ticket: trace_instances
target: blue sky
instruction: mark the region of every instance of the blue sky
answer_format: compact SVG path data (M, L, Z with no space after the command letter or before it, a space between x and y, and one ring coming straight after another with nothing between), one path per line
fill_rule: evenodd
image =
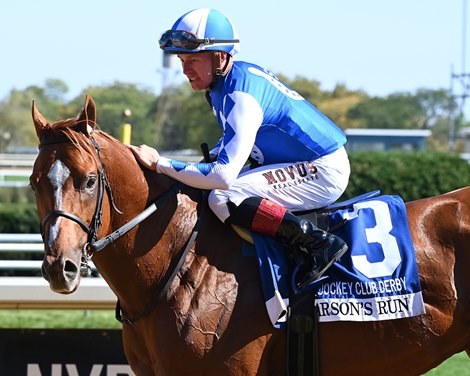
M235 58L256 63L290 78L300 76L319 81L323 89L332 89L336 83L343 83L350 89L361 89L370 95L384 96L397 92L412 92L420 88L436 89L449 88L452 67L456 73L462 72L462 61L467 60L470 71L470 59L462 59L463 43L463 0L294 0L277 2L260 0L217 1L107 0L17 0L2 2L0 6L0 38L1 42L0 101L13 89L23 89L30 85L43 86L47 78L62 79L70 88L69 97L75 97L88 85L106 85L117 81L135 83L158 92L162 84L162 54L157 45L157 38L182 14L197 7L212 7L225 13L236 25L241 41L241 51Z

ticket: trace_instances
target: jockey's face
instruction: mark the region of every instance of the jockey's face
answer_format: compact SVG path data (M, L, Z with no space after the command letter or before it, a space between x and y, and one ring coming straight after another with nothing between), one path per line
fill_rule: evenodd
M213 80L213 52L199 52L201 53L181 54L177 54L182 63L183 71L189 81L193 90L208 90Z

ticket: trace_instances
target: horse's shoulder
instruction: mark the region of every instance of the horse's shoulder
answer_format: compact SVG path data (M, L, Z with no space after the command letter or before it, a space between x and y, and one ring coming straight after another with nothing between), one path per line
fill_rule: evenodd
M225 272L212 265L209 258L196 252L189 254L185 263L173 284L171 306L175 315L179 333L190 346L194 352L201 356L210 351L222 336L226 330L238 296L238 283L234 274Z

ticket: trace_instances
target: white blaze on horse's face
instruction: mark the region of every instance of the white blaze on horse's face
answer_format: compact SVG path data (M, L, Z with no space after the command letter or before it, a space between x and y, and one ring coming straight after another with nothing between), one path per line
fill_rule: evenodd
M62 210L62 202L63 188L66 181L70 175L70 171L67 166L60 161L61 160L57 160L52 164L47 176L50 181L53 188L55 201L55 210ZM49 234L49 246L52 246L58 234L60 219L61 221L61 217L58 217L54 225L50 227Z

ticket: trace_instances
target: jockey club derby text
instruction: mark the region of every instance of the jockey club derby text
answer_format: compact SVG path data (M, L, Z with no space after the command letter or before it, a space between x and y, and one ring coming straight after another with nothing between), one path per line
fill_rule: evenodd
M374 295L386 293L400 293L406 290L406 277L402 277L393 279L362 282L359 281L355 282L338 282L325 283L320 286L316 293L316 298L321 298L327 296L335 296L335 297L347 295L357 297Z
M354 282L334 282L322 284L317 291L315 303L316 309L320 318L346 317L367 320L367 318L383 319L391 315L397 315L409 313L412 309L412 305L410 301L410 296L406 294L406 277L402 277L385 280ZM406 295L398 295L404 291Z
M275 189L280 189L301 184L305 182L315 180L313 179L318 179L317 173L318 171L316 166L311 162L307 162L303 163L298 163L298 164L272 170L263 173L262 175L266 178L268 185L270 185Z

